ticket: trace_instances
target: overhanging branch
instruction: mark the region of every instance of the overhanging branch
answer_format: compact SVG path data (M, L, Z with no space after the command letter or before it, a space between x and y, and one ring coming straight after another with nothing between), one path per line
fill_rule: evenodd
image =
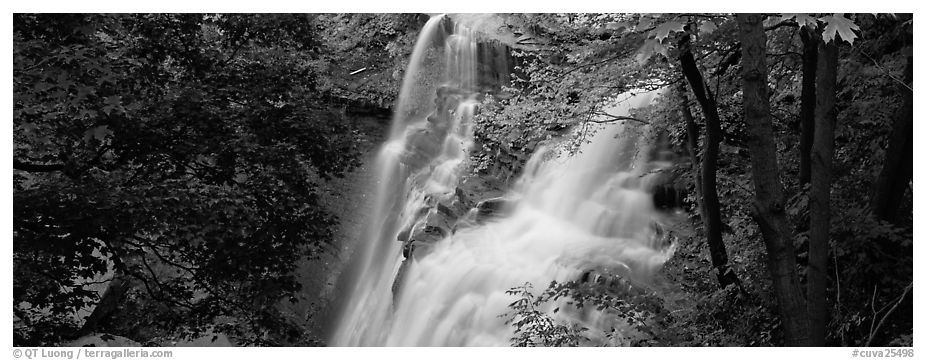
M64 170L65 166L64 164L39 164L13 159L13 168L17 170L25 171L30 172L51 172L60 171Z
M788 27L797 27L799 26L796 21L790 20L785 20L770 26L765 27L764 30L767 31L771 31L781 27L787 26Z
M632 121L640 123L649 125L650 123L648 121L628 116L619 116L610 114L602 111L594 112L593 111L592 115L597 115L607 117L607 119L596 120L592 119L587 120L588 122L597 123L610 123L618 121Z

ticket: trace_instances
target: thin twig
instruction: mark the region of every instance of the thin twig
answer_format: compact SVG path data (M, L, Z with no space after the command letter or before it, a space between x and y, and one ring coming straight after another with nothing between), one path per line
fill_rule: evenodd
M840 281L838 259L835 253L833 253L833 258L835 271L836 283L836 303L835 310L838 314L842 314L841 294L841 290ZM847 345L845 338L845 332L841 330L839 335L843 346Z
M884 324L887 318L897 309L911 289L913 284L911 281L905 288L903 293L893 302L894 304L887 313L885 313L874 329L870 333L865 346L867 347L870 346L875 336ZM874 319L873 317L872 324L874 324Z
M875 323L874 320L877 316L877 312L875 308L875 303L878 286L879 285L875 284L870 304L872 313L872 324L871 324L869 333L872 334Z
M802 54L794 51L785 51L787 52L779 53L769 53L766 55L770 57L785 56L802 56Z
M842 308L841 303L841 291L840 284L839 269L837 257L834 252L833 256L835 271L837 296L836 299L837 309L841 309Z
M765 31L771 31L783 26L795 27L799 27L797 23L795 21L788 19L790 20L785 20L773 25L764 28Z
M571 69L563 72L549 81L553 82L557 81L563 78L567 75L571 73L587 67L599 65L625 57L628 55L623 53L600 61L576 66Z
M606 113L607 112L599 111L592 114L597 115L608 117L608 119L602 120L594 120L590 119L587 121L594 123L609 123L617 121L633 121L649 125L650 122L632 117L628 116L619 116Z
M875 66L883 72L890 78L907 89L912 92L913 88L899 79L898 79L891 74L885 69L873 58L865 52L859 48L855 48L861 53L867 57L868 59L872 61Z

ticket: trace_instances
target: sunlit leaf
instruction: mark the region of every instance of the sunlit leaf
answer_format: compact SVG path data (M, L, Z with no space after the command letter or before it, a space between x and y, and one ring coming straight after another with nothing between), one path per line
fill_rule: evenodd
M675 21L668 21L657 26L652 32L656 40L661 41L667 37L673 32L678 32L683 31L684 26L681 22Z
M656 51L656 47L660 42L653 38L644 41L635 58L636 62L642 66Z
M630 27L629 26L626 22L611 22L607 24L606 25L606 29L610 30L614 30L620 32Z
M837 33L841 39L852 44L857 35L855 32L860 28L851 20L845 17L841 14L835 14L830 16L827 16L822 19L826 24L822 34L824 42L829 42L835 39Z
M103 125L92 128L88 130L84 133L84 141L88 142L92 139L99 141L103 140L108 136L112 135L113 133L108 127L107 125Z
M809 14L801 13L785 13L787 14L782 14L781 21L789 20L792 19L796 22L798 26L803 27L815 28L817 23L817 19Z
M652 17L644 15L640 19L636 27L637 30L644 30L648 28L652 25L652 21L653 21Z
M716 30L717 28L716 24L713 21L709 20L705 20L699 24L698 27L700 33L705 34L709 34Z

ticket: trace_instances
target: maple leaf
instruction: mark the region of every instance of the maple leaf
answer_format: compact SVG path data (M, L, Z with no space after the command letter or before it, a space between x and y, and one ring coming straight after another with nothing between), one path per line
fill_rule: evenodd
M860 28L851 20L845 17L841 14L836 14L829 16L827 16L822 19L826 24L822 36L825 43L835 39L835 36L838 34L840 38L852 44L854 40L857 36L854 31Z
M105 106L101 109L108 115L114 110L119 109L121 101L121 96L115 95L113 96L105 97L104 102Z
M698 26L699 31L704 34L709 34L717 29L716 25L713 21L709 20L704 20L706 21L701 22Z
M797 13L789 13L787 14L782 14L781 20L784 21L793 18L796 23L801 27L816 28L817 19L809 14Z
M667 57L668 49L664 46L660 42L654 38L645 40L635 59L640 65L644 65L648 59L657 53Z
M683 31L683 24L679 22L675 21L668 21L656 27L652 32L656 40L660 42L673 32Z
M615 30L619 32L622 32L622 30L626 30L629 26L630 25L625 22L611 22L606 25L606 29L611 30Z
M121 100L121 96L115 95L113 96L109 96L104 98L104 103L108 105L117 106L120 104Z
M80 99L84 99L91 95L95 93L96 91L93 87L85 86L81 86L77 88L77 98Z
M652 24L652 18L648 16L642 16L639 21L636 27L637 30L643 30L651 26Z
M106 125L102 125L87 130L84 134L84 141L88 143L91 139L95 139L98 141L102 141L108 136L112 135L114 133Z

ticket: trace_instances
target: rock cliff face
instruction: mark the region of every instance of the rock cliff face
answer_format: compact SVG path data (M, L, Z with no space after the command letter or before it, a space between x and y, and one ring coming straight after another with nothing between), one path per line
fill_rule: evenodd
M403 243L403 254L405 258L392 286L394 294L398 292L404 273L413 261L417 260L429 253L433 245L453 234L459 229L483 223L501 215L507 211L510 200L501 196L505 193L500 182L487 177L470 177L461 182L449 195L441 196L431 195L427 196L422 207L417 210L415 221L403 228L395 239Z
M443 155L441 149L449 144L442 143L447 137L447 133L452 130L448 124L454 124L450 116L460 116L452 109L459 109L462 102L474 95L448 86L443 86L438 89L436 100L437 110L429 116L422 126L408 133L402 161L406 172L413 177L420 173L429 175L415 180L415 186L425 189L424 200L418 208L411 210L415 215L398 233L396 240L403 243L403 254L405 258L393 284L393 294L397 292L404 274L413 259L419 259L426 254L435 243L453 234L457 228L484 221L500 211L505 201L500 197L504 192L500 183L483 178L469 177L451 187L430 185L424 182L432 181L434 169L424 169L429 166L435 166L435 159ZM457 172L466 174L466 169L457 168ZM456 166L465 166L465 161Z

